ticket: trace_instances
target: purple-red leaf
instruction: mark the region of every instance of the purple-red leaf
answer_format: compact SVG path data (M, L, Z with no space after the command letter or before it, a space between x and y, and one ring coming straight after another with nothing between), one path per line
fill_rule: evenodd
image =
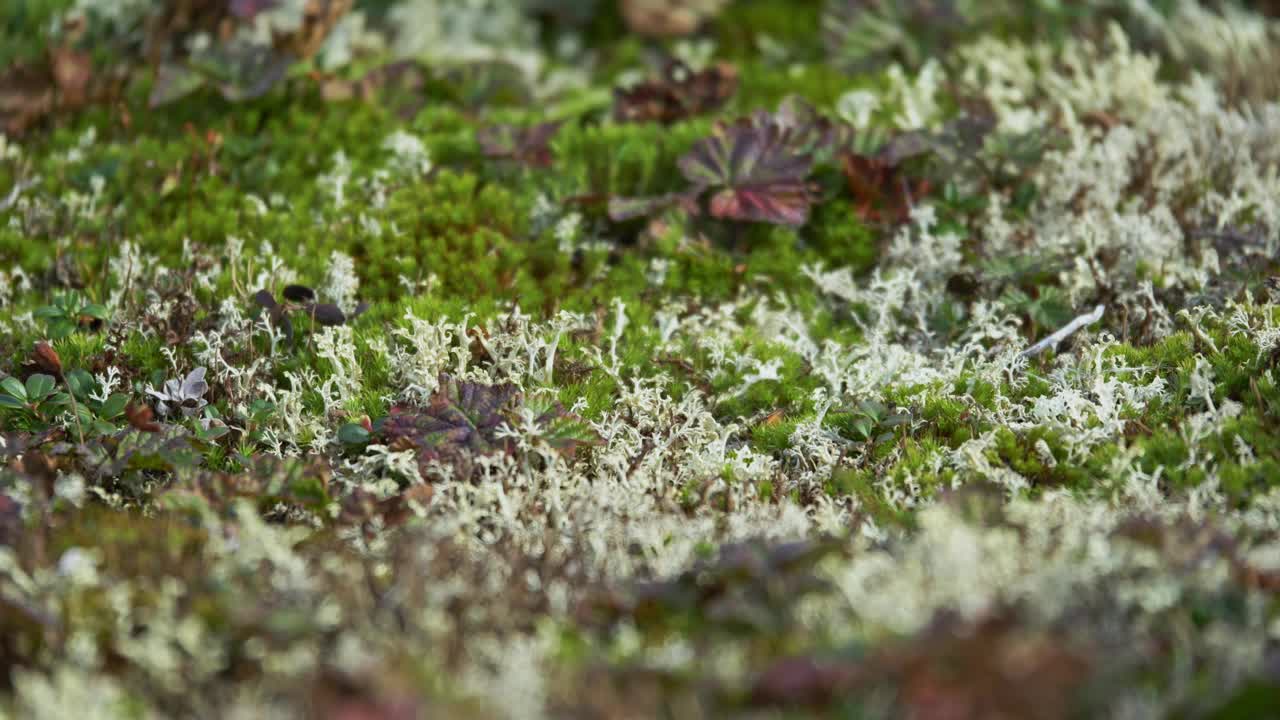
M419 468L425 478L434 464L453 468L455 479L467 479L471 476L474 456L499 454L510 451L509 442L497 438L497 430L506 420L503 410L520 396L517 388L512 384L488 385L458 380L446 374L441 374L438 388L431 398L429 406L422 410L394 409L381 425L380 432L390 446L417 450Z
M858 214L866 221L901 223L909 218L911 209L916 201L928 194L931 188L928 180L909 178L899 166L890 161L894 156L892 152L888 154L889 159L879 156L867 156L854 153L845 153L842 157L843 171Z
M206 85L214 85L226 100L233 102L247 101L263 96L284 79L295 60L293 55L270 46L238 41L224 45L218 45L181 63L164 63L158 69L149 100L150 107L155 108L173 102Z
M447 374L440 374L438 388L424 409L396 408L376 426L376 433L387 445L395 449L416 451L420 474L425 478L435 474L438 466L452 468L452 479L465 480L472 477L476 458L513 453L516 449L512 440L498 432L520 410L524 397L513 384L489 385L458 380ZM563 456L571 459L578 447L599 442L598 436L588 423L565 410L557 401L535 398L522 407L532 413L539 438Z
M757 127L775 126L787 134L789 146L794 152L813 155L815 162L819 163L851 145L854 138L854 131L851 126L835 121L821 114L806 100L797 96L789 96L781 102L777 111L773 114L759 110L751 116L751 123Z
M710 213L717 218L800 226L806 223L813 198L806 179L814 163L811 154L795 151L793 130L775 123L757 124L748 119L731 125L718 127L713 135L697 143L680 162L681 171L696 188L714 191L710 204Z

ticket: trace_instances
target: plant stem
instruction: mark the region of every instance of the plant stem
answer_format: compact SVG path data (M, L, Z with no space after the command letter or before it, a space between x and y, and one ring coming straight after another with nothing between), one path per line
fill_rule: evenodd
M78 412L78 405L73 392L68 383L63 372L59 372L59 378L62 382L63 386L66 390L71 403L73 416L77 430L80 445L84 445L84 437L82 424Z

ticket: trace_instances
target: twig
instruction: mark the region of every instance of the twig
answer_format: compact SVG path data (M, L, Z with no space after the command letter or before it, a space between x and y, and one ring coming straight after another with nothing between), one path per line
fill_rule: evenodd
M1099 305L1091 312L1077 317L1064 327L1020 353L1022 357L1033 357L1040 354L1048 349L1054 348L1061 342L1085 327L1101 320L1105 311L1105 305Z
M78 404L74 396L73 390L69 384L63 372L59 369L59 378L66 389L71 404L73 419L74 419L80 444L84 445L84 436L82 424L78 410Z

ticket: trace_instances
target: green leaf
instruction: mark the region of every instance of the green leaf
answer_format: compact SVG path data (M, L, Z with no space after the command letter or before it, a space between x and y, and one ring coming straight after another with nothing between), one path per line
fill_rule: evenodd
M17 378L13 376L9 376L0 381L0 389L2 389L10 396L24 403L28 398L27 392L21 381Z
M48 332L50 340L56 340L65 338L72 334L75 329L75 324L63 317L59 316L48 323Z
M28 400L32 402L40 402L52 393L56 385L54 378L48 375L42 374L34 374L28 378L25 389Z
M114 393L108 397L99 410L99 416L104 419L109 419L117 417L123 413L130 399L128 395L121 393Z
M36 309L33 313L33 317L48 320L52 320L66 317L65 311L60 307L56 305L48 305Z
M869 439L875 426L872 420L865 418L860 418L853 421L853 428L863 440Z
M83 398L93 389L95 382L93 376L81 368L77 368L65 373L66 382L71 392L79 398Z
M231 430L224 426L211 426L206 430L197 428L197 436L203 440L211 442L219 439L227 435Z
M108 320L110 316L110 311L105 305L99 304L89 304L80 308L79 314L104 321Z
M20 400L10 395L0 395L0 407L14 409L25 409L26 405Z
M340 427L337 433L337 439L342 443L346 445L361 445L369 442L371 435L369 431L360 424L353 423L349 423Z

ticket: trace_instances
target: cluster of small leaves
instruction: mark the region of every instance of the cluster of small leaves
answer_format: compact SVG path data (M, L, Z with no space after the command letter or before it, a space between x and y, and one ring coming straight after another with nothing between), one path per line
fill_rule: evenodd
M149 101L152 108L172 103L206 86L215 87L225 100L235 102L251 100L263 96L283 79L294 60L291 56L278 52L271 47L241 41L217 46L181 64L166 64L159 67Z
M855 150L853 129L822 116L807 103L791 97L773 113L760 111L731 123L718 123L711 136L700 141L678 162L682 174L691 186L687 190L655 197L612 197L608 206L611 219L621 222L677 208L692 215L702 214L705 197L707 214L718 219L776 224L797 227L804 225L821 194L811 177L819 167L838 162L858 215L869 223L901 223L908 218L911 208L940 183L933 178L949 178L966 169L987 169L983 159L984 143L995 124L990 113L964 113L935 133L920 131L901 133L888 140L872 155ZM991 162L994 169L1008 163Z
M69 397L65 393L55 394L57 386L56 379L51 376L37 373L28 377L25 383L11 375L0 382L0 389L4 390L0 397L0 407L32 413L38 418L46 418L54 411L61 412L69 403Z
M286 79L290 70L319 51L327 37L353 6L353 0L314 0L298 4L301 15L296 26L284 31L275 28L266 42L252 29L261 14L281 6L278 0L222 0L215 2L163 2L122 7L109 21L101 21L97 12L71 13L53 26L60 28L55 46L43 57L0 69L0 131L18 136L48 117L119 100L136 77L151 76L149 103L152 108L166 105L208 86L228 101L239 102L261 97Z
M708 194L707 213L714 218L750 222L760 222L798 227L806 223L817 193L809 179L815 165L815 154L830 150L841 138L834 125L807 109L807 105L793 100L776 113L760 112L732 123L718 123L711 136L699 141L679 162L680 171L691 187L685 191L653 198L611 197L609 210L612 220L624 221L676 207L696 215L702 211L701 199Z
M210 388L205 380L206 368L197 367L181 380L172 379L166 381L160 390L150 389L147 393L157 400L157 408L164 417L178 413L189 418L197 415L206 407L207 401L203 398Z
M905 132L891 138L872 155L845 148L840 154L841 166L857 212L866 221L876 223L900 223L905 221L915 205L931 195L935 188L946 185L955 177L978 177L989 183L1011 183L1019 178L1005 176L1003 168L1012 164L1001 161L1014 159L1006 156L988 162L985 156L985 144L995 128L994 116L988 109L980 108L970 112L964 112L936 132L920 131Z
M67 293L55 297L52 303L36 309L32 315L45 322L48 337L53 340L62 339L81 329L96 331L101 329L104 323L110 319L110 310L102 304L87 301L75 293Z
M910 413L897 411L882 402L871 400L865 400L846 410L833 410L831 419L839 425L854 441L873 448L894 441L897 437L897 431L902 428L909 428L912 420Z
M297 27L288 33L279 33L266 45L246 33L235 32L237 28L251 26L257 16L275 5L273 0L238 0L228 3L216 3L204 13L185 14L176 9L152 19L150 44L154 51L165 55L157 71L150 98L152 108L181 98L202 87L214 87L227 101L238 102L261 97L283 80L294 63L315 55L331 31L352 7L352 0L317 0L303 4L301 18ZM218 38L202 47L188 40L202 32L213 32Z
M48 342L37 342L28 361L22 367L26 381L10 375L0 382L0 408L11 413L14 424L41 435L47 440L73 430L80 444L63 449L78 454L96 471L103 472L103 467L124 467L107 464L103 442L116 450L122 437L134 430L147 434L157 434L174 427L157 422L152 407L136 401L130 392L108 391L101 380L85 369L77 367L64 370L62 359ZM229 430L214 407L209 406L205 397L210 387L204 380L206 368L198 367L181 380L170 380L160 383L160 389L148 389L162 416L179 420L196 418L189 431L198 442L210 443L228 434ZM63 389L58 391L59 380Z
M48 343L42 342L36 345L31 355L31 361L23 367L30 372L25 382L12 375L0 381L0 409L11 411L19 423L25 423L29 429L40 431L58 430L58 418L69 416L78 433L92 436L109 434L118 431L118 423L127 418L131 399L128 394L115 392L105 396L97 380L87 371L77 368L64 372L61 359ZM58 389L60 380L64 389Z

